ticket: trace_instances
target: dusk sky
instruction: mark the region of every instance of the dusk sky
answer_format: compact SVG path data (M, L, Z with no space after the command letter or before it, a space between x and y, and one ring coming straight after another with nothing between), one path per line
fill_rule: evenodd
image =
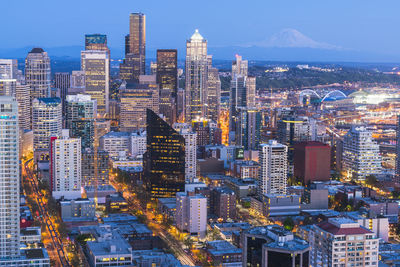
M201 1L167 0L147 1L125 0L71 0L65 1L43 0L38 1L26 0L2 1L0 21L2 37L0 48L16 48L35 45L45 47L83 45L84 33L106 33L109 40L109 47L123 47L124 35L128 33L129 12L144 12L147 17L147 47L152 48L165 48L184 47L186 39L190 37L196 27L207 38L210 46L240 45L262 41L285 28L295 29L316 41L356 50L390 53L400 55L400 36L398 28L400 24L400 1L396 0L379 1L371 0L337 0L333 1L307 0L302 1L296 0L279 1L261 0L242 1L230 0L205 0Z

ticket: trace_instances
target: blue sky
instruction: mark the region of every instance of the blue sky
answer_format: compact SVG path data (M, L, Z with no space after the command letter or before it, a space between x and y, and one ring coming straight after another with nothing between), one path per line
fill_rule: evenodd
M199 1L187 0L67 0L16 0L1 1L0 31L1 35L0 48L15 48L34 45L46 47L78 45L82 45L84 33L104 33L108 35L110 47L123 47L124 36L128 31L129 12L144 12L147 17L147 45L152 48L166 48L183 47L196 27L207 38L210 46L237 45L261 41L285 28L296 29L315 40L355 50L391 53L400 55L399 13L400 1L396 0L271 0L203 0Z

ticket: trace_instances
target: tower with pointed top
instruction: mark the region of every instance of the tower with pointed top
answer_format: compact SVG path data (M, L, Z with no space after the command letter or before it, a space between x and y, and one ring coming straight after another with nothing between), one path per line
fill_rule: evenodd
M207 89L208 69L207 46L207 42L196 28L195 32L191 37L186 44L185 80L185 91L186 103L185 118L186 122L190 122L193 120L205 117L206 111Z

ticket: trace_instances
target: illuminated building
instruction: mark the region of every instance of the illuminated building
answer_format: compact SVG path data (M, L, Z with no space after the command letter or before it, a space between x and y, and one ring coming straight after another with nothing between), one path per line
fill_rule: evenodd
M42 152L47 155L49 151L50 139L51 136L60 136L62 131L62 119L61 100L58 98L37 98L33 100L32 109L32 126L34 138L34 151L38 156Z
M33 48L28 54L25 60L25 80L27 84L31 87L31 98L46 98L50 96L51 80L51 74L50 59L47 53L41 48Z
M102 116L106 115L109 110L109 56L107 52L108 51L92 50L81 51L81 68L85 74L85 94L91 95L92 99L97 100L97 106L98 114Z
M91 99L90 95L83 95L80 94L76 95L68 95L66 101L66 111L65 118L66 128L70 130L71 137L77 137L81 138L82 149L89 148L93 148L94 136L94 121L96 117L97 108L96 105L96 101Z
M176 120L176 109L178 84L177 69L177 49L158 49L157 52L157 70L156 72L157 82L159 86L160 106L160 114L162 114L166 117L166 121L170 124L174 123Z
M201 238L205 238L207 230L207 199L205 196L191 192L180 192L176 194L176 213L175 217L176 221L176 225L179 230L187 232L191 235L197 235Z
M130 133L128 132L114 132L112 131L100 137L99 141L100 147L100 149L108 152L111 158L112 157L118 157L121 153L127 155L130 153Z
M1 181L0 194L2 201L2 208L0 214L0 218L1 222L0 227L1 232L0 237L0 259L14 259L20 257L20 202L19 204L20 192L19 138L18 117L18 109L17 102L12 97L4 96L0 96L0 125L1 129L0 138L0 150L2 157L2 162L0 166L1 172Z
M207 56L207 42L200 34L197 29L196 31L186 43L186 52L185 73L186 77L185 82L185 87L186 109L185 114L186 122L190 122L195 119L204 118L206 113L207 86L208 74L208 64L209 64Z
M84 93L85 87L85 75L84 71L72 71L71 79L70 83L70 87L68 90L68 94L71 94Z
M219 218L220 218L224 221L231 220L235 220L236 216L236 196L233 190L226 187L218 187L211 190L210 202L210 206L211 212Z
M268 267L277 267L279 266L296 267L323 266L321 265L310 265L309 263L310 245L304 240L294 235L294 233L281 226L274 225L256 227L243 231L243 266L248 266L255 267L259 266Z
M207 99L206 118L213 121L218 121L220 113L221 90L221 81L220 81L218 69L209 66L208 70L207 91Z
M398 181L400 181L400 116L398 116L397 119L396 136L396 164L395 169L397 178L396 176L396 179Z
M131 136L130 137L130 155L133 157L137 157L137 156L141 157L146 151L146 139L147 139L145 131L141 132L132 132Z
M158 85L154 83L144 84L127 84L124 82L120 88L120 108L120 121L119 123L120 131L130 131L142 129L146 128L146 109L150 109L157 113L159 112L159 96Z
M229 111L230 113L230 131L236 131L236 125L238 121L240 110L242 108L255 109L255 99L256 77L244 76L239 75L232 78L230 89L231 90L230 95Z
M378 175L381 171L381 158L379 152L379 145L373 140L372 136L372 132L367 130L365 127L361 126L359 127L353 126L344 137L343 144L343 169L346 173L347 177L355 179L365 179L369 175Z
M278 142L287 146L288 148L288 171L291 176L293 173L293 158L294 146L296 143L308 141L314 141L316 137L316 125L315 120L307 117L296 117L288 116L283 118L277 122L277 138Z
M3 79L17 79L18 71L18 63L16 59L0 59L0 80Z
M185 123L175 123L173 126L175 130L177 130L185 139L185 178L189 183L193 183L197 176L197 133L192 131L191 126Z
M130 29L129 34L125 38L125 58L123 62L120 66L120 79L131 82L138 82L139 76L145 74L145 52L146 34L145 15L141 13L130 13L130 21L129 25Z
M240 108L237 119L235 135L236 145L243 146L245 150L255 150L257 149L261 139L261 135L260 131L261 125L261 119L262 121L261 113L256 109Z
M90 149L86 149L82 151L82 162L81 160L82 165L81 169L82 175L82 186L88 186L92 185L92 186L96 185L100 186L109 184L109 154L107 151L99 150L97 152L97 173L96 175L94 162L95 162L94 155L95 157L94 151Z
M248 61L246 60L242 60L242 56L236 55L235 54L236 60L234 61L232 61L232 77L241 76L248 76Z
M31 100L30 91L30 86L22 82L18 82L16 85L16 89L15 96L18 103L19 122L19 126L20 130L24 130L31 129L31 111L30 98Z
M287 153L288 149L287 146L280 144L274 140L270 140L268 144L261 144L259 151L259 162L260 166L259 175L259 192L261 195L268 194L286 194L287 186Z
M51 153L50 170L51 182L50 187L52 190L52 196L56 199L63 197L67 199L75 199L81 197L81 142L80 138L69 138L69 132L66 128L62 133L60 137L51 137Z
M144 170L147 181L148 189L152 198L167 197L174 197L178 191L179 192L184 191L185 179L185 138L181 135L155 113L151 110L147 108L147 125L146 129L147 135L147 151L144 156Z
M63 114L65 114L66 110L66 97L68 93L68 89L70 88L71 76L69 73L63 72L58 72L54 74L54 87L58 89L59 91L60 98L62 103Z
M310 266L370 266L377 267L379 261L378 257L379 247L379 240L373 232L363 227L358 223L346 218L330 218L327 222L323 222L317 225L313 225L309 234L309 239L311 247L310 256Z
M330 162L331 150L329 145L320 142L312 141L302 142L294 145L294 173L295 177L302 181L304 185L306 185L314 181L330 181Z

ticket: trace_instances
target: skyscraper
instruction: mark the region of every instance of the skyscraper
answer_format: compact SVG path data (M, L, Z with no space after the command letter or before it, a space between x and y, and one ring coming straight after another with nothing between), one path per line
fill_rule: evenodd
M157 83L159 84L160 100L160 113L166 117L166 121L171 125L176 121L176 114L177 92L178 88L177 65L177 49L158 49L157 52L157 72L156 70Z
M209 66L208 70L207 91L207 99L206 118L213 121L218 122L220 113L221 90L221 82L219 77L219 73L218 69Z
M379 145L373 140L372 136L372 132L367 130L365 127L361 126L359 127L353 126L344 137L343 144L343 169L347 174L347 176L356 179L365 179L369 175L375 175L381 173L381 158L379 152Z
M58 89L59 90L60 100L61 98L63 114L65 114L66 110L66 102L65 104L67 93L68 95L68 89L70 88L71 76L69 73L65 72L58 72L54 74L54 87Z
M97 103L98 114L102 116L106 115L109 111L109 56L107 52L108 51L94 50L81 51L81 68L85 74L85 93L91 96Z
M197 234L200 238L204 238L206 236L207 226L207 198L200 194L196 194L193 192L179 192L176 196L176 216L175 216L177 228L182 231L186 231L192 235Z
M159 96L158 85L154 83L150 84L124 84L120 87L120 131L130 131L142 129L146 128L146 109L150 109L157 113L159 112Z
M37 98L33 100L32 109L32 125L34 140L33 139L34 145L35 158L37 158L43 154L44 159L49 154L50 142L50 136L60 136L62 131L62 119L61 100L58 98Z
M12 97L4 96L0 96L0 128L2 129L0 133L0 152L2 156L2 160L0 164L1 176L0 197L2 201L0 213L0 242L0 259L15 259L19 257L20 253L20 193L19 142L18 111L18 104Z
M130 21L129 25L130 29L129 34L125 38L125 58L123 62L120 66L120 78L127 81L132 82L138 82L139 76L145 74L145 45L146 41L145 22L145 15L141 13L130 13Z
M274 140L270 140L268 144L260 144L259 157L260 170L259 173L259 194L286 194L287 186L287 146L280 144Z
M246 60L242 60L242 56L238 55L235 55L236 60L234 61L232 61L232 78L234 78L237 76L248 76L248 61Z
M167 123L159 117L156 113L149 109L147 109L147 129L147 151L144 156L144 170L149 193L152 198L167 197L174 197L177 192L184 191L185 179L185 138L176 131Z
M16 59L0 59L0 79L17 79L18 67L18 63Z
M85 37L85 50L97 50L108 51L109 54L110 52L110 51L107 45L107 36L103 34L86 34Z
M185 82L185 91L186 105L185 118L188 123L195 119L204 118L206 114L207 87L208 73L208 66L209 62L207 58L207 42L200 34L197 29L191 37L186 43L186 52L185 73L186 77Z
M237 117L236 128L235 132L236 136L235 137L235 141L236 145L243 146L245 150L256 150L261 140L261 130L260 132L261 126L262 116L260 112L256 109L246 108L240 108Z
M60 137L51 137L51 155L50 170L51 182L50 186L52 190L53 197L57 199L64 197L67 199L74 199L82 197L81 196L81 142L80 138L69 138L69 130L62 130L62 133Z
M25 78L26 82L31 88L31 98L46 98L50 96L51 82L51 74L50 59L47 53L41 48L33 48L28 54L25 60Z
M186 123L175 123L173 126L176 131L185 138L185 177L187 182L193 183L197 176L197 133L193 131L190 125Z
M66 111L65 118L66 128L70 130L71 137L77 137L81 138L82 149L89 148L93 148L94 136L94 121L96 117L97 108L96 101L91 99L90 95L83 95L79 94L77 95L68 95L66 101Z
M16 91L15 96L18 103L18 108L19 126L20 130L24 130L31 129L31 111L30 98L31 100L30 93L30 86L28 85L24 82L17 82L16 87Z

